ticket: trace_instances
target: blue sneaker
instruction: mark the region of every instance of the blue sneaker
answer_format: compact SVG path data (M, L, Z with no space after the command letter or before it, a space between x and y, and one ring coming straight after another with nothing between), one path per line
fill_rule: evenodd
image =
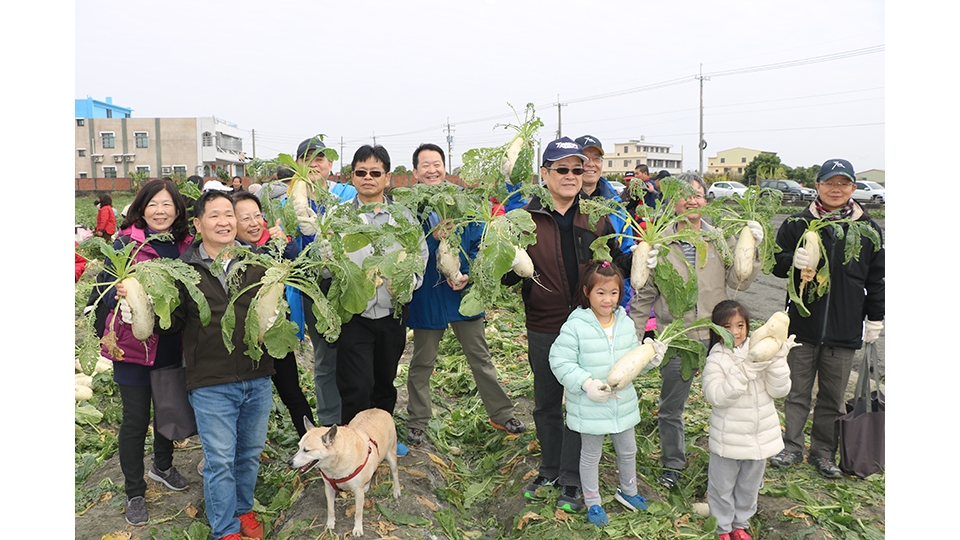
M615 499L626 507L632 511L642 510L646 511L647 507L645 503L645 498L638 494L634 495L627 495L623 493L621 489L618 488L615 495Z
M398 457L406 456L409 452L409 448L405 445L402 442L401 444L398 440L397 445L397 453Z
M602 507L598 505L594 505L589 508L587 512L587 519L593 524L599 527L603 527L609 524L609 519L606 513Z

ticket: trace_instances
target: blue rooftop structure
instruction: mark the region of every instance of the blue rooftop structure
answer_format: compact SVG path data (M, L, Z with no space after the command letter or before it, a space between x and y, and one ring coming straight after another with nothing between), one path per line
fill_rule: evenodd
M133 109L113 104L111 97L106 97L104 101L99 101L88 96L84 99L75 99L75 118L130 118Z

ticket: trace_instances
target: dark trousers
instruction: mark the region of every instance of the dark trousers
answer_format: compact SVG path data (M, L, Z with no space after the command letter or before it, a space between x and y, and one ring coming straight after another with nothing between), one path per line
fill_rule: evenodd
M534 395L535 405L533 413L537 437L541 451L541 463L538 474L551 479L558 478L560 486L581 486L579 470L581 443L580 434L569 429L564 422L562 404L564 389L550 369L549 358L550 347L559 334L548 334L528 330L528 359L534 378Z
M397 391L394 385L399 361L405 346L406 328L402 319L391 315L378 319L369 319L356 315L350 321L343 325L337 347L337 359L336 378L341 400L341 423L348 424L358 412L371 408L380 408L392 414L397 400Z
M144 453L146 434L151 419L152 391L150 386L140 386L118 385L122 404L122 419L118 439L118 450L121 469L124 476L125 493L128 498L144 495L146 488L144 458ZM154 425L153 436L154 464L161 470L167 470L172 466L173 452L173 442L160 434Z
M279 396L291 415L291 419L300 437L306 433L306 428L304 422L304 416L310 419L311 423L316 424L312 410L302 391L299 381L298 368L294 352L290 352L284 359L274 359L275 374L271 378Z

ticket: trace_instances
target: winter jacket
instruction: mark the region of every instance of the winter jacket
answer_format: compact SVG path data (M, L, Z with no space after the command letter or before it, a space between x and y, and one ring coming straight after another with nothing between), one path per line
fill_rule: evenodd
M713 407L710 418L709 437L709 451L726 458L740 460L762 460L777 454L784 448L779 420L774 399L784 397L789 393L791 386L790 371L785 357L778 357L763 371L752 380L748 379L747 373L741 365L746 361L749 344L749 338L732 352L719 343L713 346L706 360L702 380L702 389L706 399Z
M200 248L201 242L197 241L190 246L180 258L200 274L199 288L209 305L211 313L210 323L204 327L200 322L198 307L182 285L178 286L180 293L180 305L173 311L171 328L167 332L183 332L183 356L186 367L186 383L188 391L197 388L270 376L274 374L273 360L265 353L257 363L244 354L248 346L243 342L244 332L244 322L251 302L259 289L259 284L247 290L234 304L235 326L232 336L233 352L228 352L224 346L220 323L228 303L232 297L202 259ZM260 282L266 272L262 267L250 265L240 276L239 290ZM250 245L237 240L237 245Z
M107 347L101 346L101 353L104 357L114 361L114 380L119 384L135 386L150 386L149 371L156 368L179 364L182 358L180 334L164 335L153 334L142 342L133 335L132 326L123 322L118 314L114 316L116 304L115 290L111 288L103 297L102 302L112 311L107 315L105 323L108 328L111 324L117 336L117 347L123 351L123 359L114 358ZM134 247L135 253L133 259L135 263L161 258L161 254L156 251L159 246L169 256L182 254L189 246L194 238L189 235L179 242L157 240L146 242L147 230L132 226L122 230L113 245L114 249L121 249L130 242L142 247ZM97 278L99 282L113 281L113 277L103 273Z
M613 200L617 202L622 202L621 196L617 193L605 178L601 177L598 182L597 188L592 195L587 196L581 192L581 195L590 198L595 198L600 197ZM630 230L626 220L626 210L621 210L608 216L614 231L633 236L634 232ZM630 275L625 275L624 288L625 293L621 299L620 305L627 309L632 296L632 287L630 281ZM619 238L620 248L623 253L629 253L635 242L634 238Z
M459 309L461 300L469 287L456 291L449 286L445 277L437 270L437 253L439 242L432 234L428 234L432 227L429 221L423 220L423 227L429 254L424 272L423 285L415 291L409 306L410 314L406 324L409 328L441 330L446 328L449 323L482 317L483 313L469 317L460 314ZM483 224L474 223L465 227L460 236L462 250L460 254L460 273L469 275L469 261L476 257L483 231Z
M105 232L107 236L112 236L116 231L116 214L111 206L102 206L99 210L97 215L95 227L95 232L100 233L101 231Z
M87 260L80 254L75 252L75 283L79 281L85 270L87 264ZM75 242L75 248L79 245Z
M698 289L697 304L682 316L686 326L701 318L710 317L715 306L720 302L727 299L727 288L746 290L754 280L761 266L758 256L754 258L752 274L742 285L738 281L732 268L732 257L729 267L724 261L713 242L707 242L707 261L701 266L699 253L695 267ZM657 332L661 331L678 317L669 310L665 296L660 293L651 270L646 285L633 284L636 291L631 303L630 316L634 320L638 334L642 335L652 307L656 316ZM688 263L681 246L679 242L671 242L660 249L668 249L667 260L677 271L684 281L688 281ZM704 341L709 339L709 330L702 328L686 334L692 339ZM702 231L709 232L714 230L708 223L701 221ZM726 246L731 254L735 245L735 239L729 239ZM658 264L663 264L662 258Z
M602 403L590 400L581 385L589 378L605 381L610 370L619 358L639 345L638 339L631 321L621 306L614 313L613 339L610 340L591 309L578 307L569 316L551 347L549 355L550 367L557 379L565 387L566 405L566 424L572 431L598 435L617 433L633 428L640 422L638 399L634 386L630 384Z
M531 278L523 278L522 295L525 309L527 330L557 335L569 315L577 305L570 292L572 288L564 268L559 226L550 211L544 208L538 197L534 197L524 208L530 213L535 225L536 243L527 247L527 252L534 264L538 284ZM590 227L589 217L579 211L579 196L568 211L573 213L573 232L580 275L588 262L594 258L590 246L596 238L614 232L607 216L600 218L594 227ZM617 242L613 238L607 243L613 261L621 270L624 276L629 276L632 253L622 253ZM504 275L502 282L509 287L522 279L511 271Z
M883 321L885 313L885 250L883 246L875 252L873 243L863 236L859 259L843 265L845 241L838 241L833 227L825 227L818 232L830 266L830 288L826 295L811 302L804 299L804 304L811 314L807 317L800 316L794 303L787 297L786 308L790 318L789 332L796 335L796 341L813 345L854 349L861 349L864 317L874 321ZM818 218L813 202L808 208L783 222L777 234L776 242L782 251L775 255L776 263L773 270L775 276L795 280L799 290L800 270L791 271L794 253L809 221ZM882 233L879 226L855 201L852 219L868 223L876 229L882 241ZM842 224L845 232L849 225ZM824 263L821 257L821 268Z

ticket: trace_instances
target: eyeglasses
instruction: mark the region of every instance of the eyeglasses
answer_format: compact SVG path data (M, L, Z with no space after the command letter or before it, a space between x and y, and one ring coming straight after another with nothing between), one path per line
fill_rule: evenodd
M846 189L854 185L853 183L849 182L833 182L827 181L825 182L820 182L820 184L825 186L829 188L837 188Z
M579 176L584 173L584 169L581 167L572 169L568 167L555 167L557 168L544 167L548 170L556 171L561 175L565 175L571 173L571 170L574 175Z
M263 220L262 214L258 214L252 215L252 216L248 214L243 216L239 218L238 222L245 225L253 221L259 222Z
M362 178L366 177L368 173L373 178L380 178L384 173L383 171L377 170L368 171L364 170L357 170L353 173L357 178Z

